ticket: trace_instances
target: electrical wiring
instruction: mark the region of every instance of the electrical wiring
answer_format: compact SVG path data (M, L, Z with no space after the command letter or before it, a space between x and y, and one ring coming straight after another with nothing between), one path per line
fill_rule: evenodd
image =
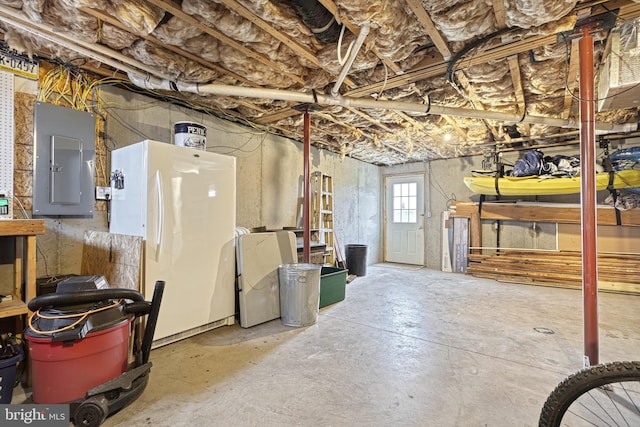
M457 200L455 194L453 193L449 196L438 181L433 174L432 169L434 168L429 167L428 174L429 182L435 183L434 184L434 186L437 191L441 194L446 201L447 203L447 208L451 201L453 201Z
M122 305L122 300L112 302L110 305L92 309L79 313L51 316L42 314L40 310L38 310L28 317L28 325L30 329L36 333L43 335L51 335L72 329L78 325L90 315L95 313L113 308ZM54 330L44 331L39 330L34 326L33 321L36 316L43 319L63 319L76 318L78 319L66 326Z
M85 72L71 62L59 63L43 76L38 95L38 100L58 104L66 104L76 109L94 113L104 123L100 134L105 151L110 152L118 147L118 143L109 133L109 119L113 120L125 129L143 139L151 139L144 132L121 116L117 111L137 111L159 107L164 107L163 103L167 103L179 109L185 109L184 114L191 115L196 111L207 115L228 119L233 126L238 126L238 130L231 130L226 126L216 126L216 122L209 126L215 129L229 134L250 135L249 139L239 147L219 146L212 149L229 149L231 153L251 153L259 149L265 136L269 133L269 127L255 124L244 118L230 115L223 110L215 106L205 107L193 103L186 99L151 90L142 90L121 79L112 78L90 79ZM113 102L105 102L99 91L102 87L118 86L137 93L152 97L154 101L139 105L124 105ZM106 167L102 156L96 156L96 176L108 182ZM254 149L245 149L253 140L253 136L262 136L261 142Z
M141 131L133 126L129 124L116 113L112 111L110 113L110 117L114 118L119 124L128 130L137 135L143 139L151 139L145 134Z
M263 131L262 127L244 118L229 114L223 110L216 106L203 107L203 106L194 104L187 100L158 92L158 91L146 89L142 89L134 85L128 84L124 84L123 87L130 91L159 99L170 104L187 108L192 111L198 111L210 115L226 119L232 122L240 122L249 127L255 128Z
M383 85L380 91L376 97L376 100L380 99L386 87L388 80L388 68L385 62L383 61L382 60L383 67L384 65L385 75Z
M30 217L28 215L24 206L18 197L14 196L15 201L17 202L24 217L24 219L30 219Z
M240 147L234 147L230 146L218 145L211 147L211 151L216 151L219 149L229 149L229 151L226 151L225 154L236 153L234 152L248 153L250 154L255 152L261 148L267 135L266 133L262 135L262 137L256 147L249 150L243 150L244 147L249 144L254 137L258 135L254 134L251 134L247 141L243 143Z
M502 29L498 30L464 46L461 50L454 55L449 62L446 71L446 78L449 83L453 83L453 77L455 65L470 51L486 43L491 40L508 32L513 30L507 27Z
M347 49L347 51L343 57L341 53L342 47L342 42L345 30L345 25L342 25L340 35L338 39L337 50L338 61L340 65L344 65L344 64L349 57L353 47L356 41L352 41Z
M91 111L88 101L89 88L91 84L90 80L86 76L84 72L74 67L70 63L57 65L47 72L41 80L39 91L37 97L38 101L49 102L58 105L67 105L75 109L83 111Z

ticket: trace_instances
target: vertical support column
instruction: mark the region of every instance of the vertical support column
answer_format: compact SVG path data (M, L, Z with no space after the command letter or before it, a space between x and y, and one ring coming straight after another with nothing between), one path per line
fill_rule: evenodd
M579 44L580 60L580 110L581 184L582 264L583 311L584 331L584 365L594 365L599 363L598 312L598 306L597 230L596 192L595 179L595 106L594 83L593 37L589 34L590 27L585 27Z
M303 146L304 160L304 173L303 177L304 185L303 216L303 263L310 263L310 116L307 110L304 115L304 142Z

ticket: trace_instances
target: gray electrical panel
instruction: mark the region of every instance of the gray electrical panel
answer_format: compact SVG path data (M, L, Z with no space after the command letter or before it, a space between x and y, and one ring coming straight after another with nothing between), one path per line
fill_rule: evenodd
M95 133L96 120L94 114L36 101L34 112L34 145L33 216L49 215L56 216L92 216L94 207Z

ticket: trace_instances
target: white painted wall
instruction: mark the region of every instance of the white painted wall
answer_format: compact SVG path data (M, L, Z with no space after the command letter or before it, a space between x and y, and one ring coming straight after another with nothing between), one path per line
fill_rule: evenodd
M446 160L437 160L429 162L412 163L404 165L382 167L382 176L419 173L425 175L425 215L426 219L425 240L425 247L426 267L433 269L441 269L441 213L446 210L453 200L470 200L473 195L464 184L462 177L469 175L473 169L480 169L482 157L465 157Z
M207 128L207 150L235 156L237 160L237 188L236 225L249 228L264 226L271 230L296 225L298 198L302 197L303 147L301 143L289 139L268 134L256 129L236 123L228 122L200 113L119 89L109 88L101 91L101 97L107 107L108 117L107 132L121 146L126 146L144 139L152 139L172 143L174 122L187 120L204 124ZM335 234L340 244L359 243L368 245L367 264L381 261L381 225L380 168L349 158L342 159L333 153L312 148L311 153L312 172L318 170L333 177ZM38 275L80 273L82 238L85 229L108 231L106 214L97 212L93 219L63 218L46 218L47 235L38 237L39 245L47 259L47 272L42 254L38 254Z

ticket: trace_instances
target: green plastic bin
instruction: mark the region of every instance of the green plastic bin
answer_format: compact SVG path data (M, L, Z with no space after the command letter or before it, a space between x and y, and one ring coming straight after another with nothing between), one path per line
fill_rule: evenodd
M347 275L347 270L333 267L322 267L320 279L320 295L319 308L322 308L345 299L345 290Z

